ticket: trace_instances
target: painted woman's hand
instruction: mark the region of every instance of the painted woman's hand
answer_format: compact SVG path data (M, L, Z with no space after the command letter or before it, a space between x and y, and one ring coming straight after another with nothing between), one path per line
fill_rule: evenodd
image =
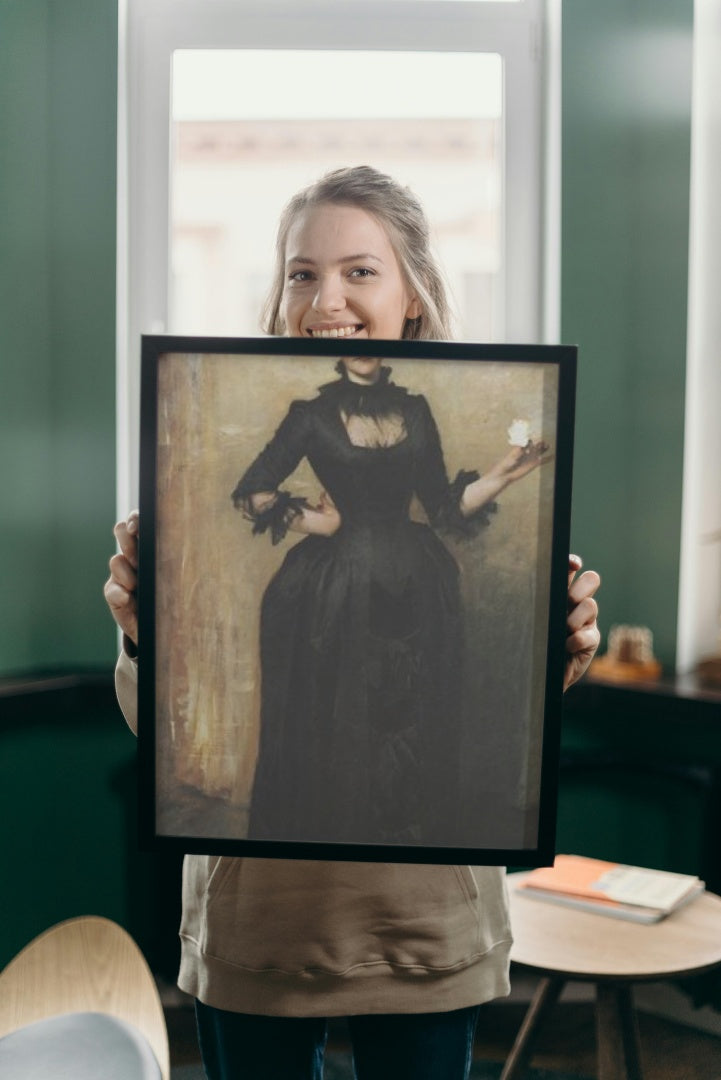
M540 440L535 442L530 440L525 446L513 446L509 452L489 469L486 475L496 477L503 482L504 486L520 479L541 465L552 460L552 456L548 452L549 448L548 444Z
M121 552L113 555L109 562L110 576L104 585L104 595L114 620L126 636L137 646L138 640L137 586L139 516L137 509L131 512L126 520L117 523L113 530Z
M503 458L496 462L481 476L466 487L461 498L460 507L462 515L468 517L478 511L480 507L493 500L510 484L520 479L541 465L552 460L552 455L548 454L548 445L542 441L535 442L530 441L524 446L514 446Z
M314 507L306 507L303 512L293 518L289 526L290 530L309 535L320 535L330 537L341 527L341 516L327 492L322 492L318 504Z
M594 571L586 571L576 579L576 574L582 567L582 560L578 556L570 555L568 577L568 605L566 651L567 655L563 687L564 691L580 679L589 666L600 642L600 635L597 625L598 606L594 596L601 583L599 575Z

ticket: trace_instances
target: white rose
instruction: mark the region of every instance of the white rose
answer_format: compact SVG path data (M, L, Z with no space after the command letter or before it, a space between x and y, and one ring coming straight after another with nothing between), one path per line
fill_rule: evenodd
M530 442L530 424L528 420L518 418L514 418L508 430L508 440L510 445L524 447Z

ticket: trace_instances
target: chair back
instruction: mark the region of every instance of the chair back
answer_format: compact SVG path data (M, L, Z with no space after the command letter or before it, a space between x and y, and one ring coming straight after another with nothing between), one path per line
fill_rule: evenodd
M112 1016L133 1026L145 1036L155 1055L164 1080L169 1080L170 1069L167 1030L162 1006L154 979L141 951L127 932L111 920L95 916L82 916L55 925L30 942L0 973L0 1038L33 1022L72 1013L94 1012Z

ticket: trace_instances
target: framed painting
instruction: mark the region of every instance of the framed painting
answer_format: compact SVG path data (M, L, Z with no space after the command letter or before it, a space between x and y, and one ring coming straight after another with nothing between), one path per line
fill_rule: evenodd
M155 337L143 338L139 587L139 749L141 773L141 839L144 846L202 853L375 861L539 865L553 861L565 634L576 351L573 347L283 338L232 339Z

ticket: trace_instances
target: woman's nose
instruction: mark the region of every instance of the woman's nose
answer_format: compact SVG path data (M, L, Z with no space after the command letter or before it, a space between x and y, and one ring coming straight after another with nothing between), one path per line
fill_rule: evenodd
M322 314L334 313L342 309L345 305L345 298L341 280L335 275L327 275L319 278L313 304L314 309Z

